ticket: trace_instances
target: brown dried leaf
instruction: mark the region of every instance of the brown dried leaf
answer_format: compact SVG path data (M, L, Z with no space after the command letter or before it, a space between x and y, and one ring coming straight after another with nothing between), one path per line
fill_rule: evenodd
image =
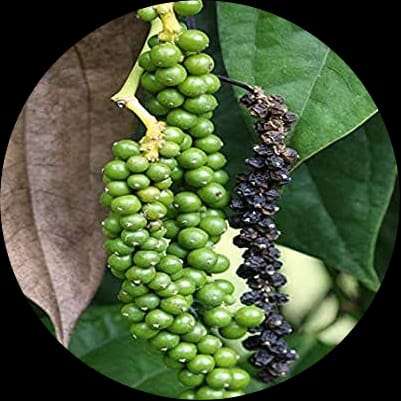
M1 192L2 225L7 249L14 273L25 295L45 310L53 321L59 341L66 346L76 321L91 300L102 278L105 264L105 256L102 246L102 237L99 223L105 213L98 204L98 198L102 190L100 172L103 165L111 156L110 148L114 141L130 134L136 123L131 114L119 111L109 99L119 88L132 67L133 61L142 47L147 31L146 26L130 15L115 20L90 34L70 49L52 66L39 83L28 100L18 120L10 140L3 169Z

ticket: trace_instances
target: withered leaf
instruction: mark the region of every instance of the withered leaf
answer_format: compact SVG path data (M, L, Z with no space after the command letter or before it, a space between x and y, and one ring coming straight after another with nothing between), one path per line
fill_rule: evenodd
M39 83L29 98L17 122L8 147L2 174L1 193L2 226L7 249L14 273L25 295L48 313L54 324L58 340L66 347L77 319L90 302L101 280L104 271L105 259L100 223L105 214L97 202L102 189L101 168L111 157L111 146L114 141L131 134L137 123L131 114L118 110L109 99L121 86L144 42L148 28L131 14L115 20L93 32L70 49L52 66Z

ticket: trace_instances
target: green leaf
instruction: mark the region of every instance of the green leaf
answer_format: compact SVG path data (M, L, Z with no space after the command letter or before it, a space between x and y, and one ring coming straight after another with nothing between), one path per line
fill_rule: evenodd
M152 349L146 341L133 340L129 333L129 326L120 315L118 305L111 306L98 306L90 307L82 316L73 334L69 348L72 353L88 365L104 375L119 382L143 391L167 397L174 397L184 389L176 377L178 371L165 367L160 353Z
M359 279L371 290L376 290L380 284L374 265L374 253L379 230L390 199L396 177L396 164L390 140L381 117L377 115L363 126L347 137L312 158L298 169L293 176L293 181L284 191L281 203L282 209L278 215L278 225L282 233L279 243L319 258L328 266L349 273Z
M381 226L375 252L375 268L381 280L384 276L389 266L394 249L399 222L400 194L399 183L397 179L391 199L391 201Z
M353 131L377 111L376 107L368 93L354 73L334 52L312 35L288 21L267 12L255 8L232 3L218 2L218 27L224 62L230 77L260 86L268 93L280 94L285 97L290 109L298 114L299 120L291 139L291 144L301 155L300 163ZM241 90L236 90L238 96Z

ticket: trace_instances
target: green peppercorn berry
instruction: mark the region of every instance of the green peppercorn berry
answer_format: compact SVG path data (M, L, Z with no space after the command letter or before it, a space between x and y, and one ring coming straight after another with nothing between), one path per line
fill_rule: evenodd
M177 159L180 166L181 167L185 169L196 169L204 165L207 161L207 156L205 152L199 149L195 148L191 148L186 150L179 155Z
M171 170L176 167L178 166L178 162L174 159L176 158L168 158L162 157L159 159L162 164L167 165L170 169ZM167 136L165 134L165 139L167 139L172 142L173 142L177 143L173 137L174 140L168 139ZM182 137L180 141L182 142L183 136Z
M125 272L125 277L136 284L142 283L146 284L150 282L155 278L156 272L156 271L154 267L145 268L140 268L136 266L134 266L130 268Z
M200 227L205 231L211 236L219 236L223 234L227 229L227 225L225 220L220 217L214 217L208 216L210 217L204 217L200 223Z
M114 197L116 197L130 194L130 189L126 181L111 181L106 185L106 189L104 189Z
M137 323L143 321L145 316L145 313L138 308L135 304L130 303L125 305L121 308L121 313L123 317L124 317L133 323Z
M152 114L156 116L162 116L166 115L169 111L169 109L162 105L157 99L157 98L152 96L148 98L145 102L145 108Z
M213 370L215 363L214 359L212 356L203 354L198 354L192 360L192 361L187 364L187 368L192 372L196 374L206 374ZM199 349L199 345L198 343L198 347Z
M128 158L127 163L127 168L133 173L142 173L147 170L149 166L149 162L148 161L145 157L141 156L132 156Z
M174 183L175 181L176 183L181 181L184 175L183 170L178 167L174 167L176 168L173 168L171 173L171 177Z
M163 357L163 361L167 367L171 368L172 369L181 369L185 367L185 363L182 363L173 359L168 356L168 354L165 354Z
M213 111L217 108L218 104L217 99L213 95L207 94L203 94L196 97L186 99L182 107L187 111L194 114L201 114Z
M240 358L237 352L236 352L232 349L228 347L222 347L213 355L216 363L216 366L224 368L230 368L235 366Z
M207 35L203 32L195 29L191 29L182 33L179 37L177 41L178 46L184 51L193 52L200 52L209 46L209 39Z
M202 138L196 140L194 144L196 147L202 150L208 154L214 153L219 151L222 148L223 144L222 140L217 136L212 134Z
M190 227L188 228L182 229L178 235L178 244L186 249L195 249L204 247L208 240L208 236L206 232L198 228L194 227Z
M218 279L213 282L227 294L230 295L234 293L235 289L234 285L229 281L227 280L222 279Z
M160 202L153 202L147 204L143 206L143 211L147 219L152 221L162 219L167 213L167 209L165 205L164 205Z
M198 190L198 194L205 203L212 206L218 202L225 197L227 193L225 189L222 185L217 183L212 182Z
M156 67L167 68L171 67L183 61L183 57L182 53L178 47L171 43L161 43L151 48L150 57L152 62Z
M233 321L227 326L219 330L220 333L224 338L229 339L238 339L242 337L246 334L247 330L247 329L243 327L238 325L237 323Z
M184 268L183 271L183 277L185 277L195 283L196 289L202 288L206 282L207 280L207 276L205 272L196 269L190 268Z
M207 386L202 386L196 391L195 395L195 399L200 400L204 400L223 399L224 397L224 392L223 390L219 390L213 389Z
M169 177L164 180L160 181L156 183L155 184L156 187L161 190L169 189L173 183L173 179L172 181L171 177Z
M143 8L138 10L137 12L137 16L142 20L146 22L149 22L156 18L158 15L154 7L148 6L150 7Z
M157 295L163 298L168 298L174 296L178 294L178 286L173 282L171 282L168 287L162 290L157 291ZM170 277L171 279L173 278L171 277Z
M214 273L216 274L218 273L222 273L228 270L230 263L229 259L224 255L218 254L217 257L216 263L207 270L209 274L210 273Z
M120 219L120 223L123 228L127 230L130 230L134 231L142 229L146 227L147 221L145 217L141 214L132 214L130 215L122 216Z
M232 381L232 377L231 372L229 369L221 368L215 368L215 369L208 373L207 377L206 378L207 383L211 388L218 389L224 389L229 388Z
M134 298L147 294L150 291L147 287L142 284L136 284L128 280L124 280L124 281L121 288L130 295Z
M159 92L157 96L157 100L158 100L160 104L169 109L176 108L180 106L184 103L185 99L183 95L176 89L171 88L167 88Z
M150 233L153 233L158 230L163 226L163 222L160 220L156 220L154 221L150 221L147 225L147 227Z
M213 335L208 335L200 341L197 345L198 349L200 353L205 354L211 355L216 353L223 345L222 341L217 337Z
M221 305L224 299L225 294L224 291L219 288L216 284L212 283L208 283L196 293L196 296L199 301L205 305L213 307Z
M212 57L204 53L199 54L194 54L187 57L184 62L184 65L190 74L197 75L202 75L210 73L214 68L214 61Z
M174 274L183 269L183 263L181 259L176 256L172 255L165 255L167 256L163 256L159 263L157 267L158 269L159 270L168 274Z
M220 79L214 74L206 74L202 76L203 80L206 82L207 88L206 94L212 94L216 92L220 89L221 85Z
M143 88L151 93L155 94L159 92L165 88L165 85L164 85L157 79L155 74L148 72L144 72L141 77L140 81Z
M141 339L150 339L158 334L158 330L150 327L144 322L139 322L141 323L134 323L130 328L131 335L136 339L136 338Z
M170 168L168 166L158 162L154 162L156 163L152 163L146 172L146 175L152 180L156 182L158 182L164 180L169 177L169 176L171 172Z
M112 232L108 230L103 227L102 226L102 231L103 235L107 237L109 239L114 239L118 237L118 234Z
M202 384L204 380L204 375L200 374L195 374L185 368L178 373L178 378L180 382L186 386L192 387L196 387Z
M186 183L196 188L199 188L208 184L213 180L213 176L214 174L213 170L206 166L201 166L201 167L187 171L184 176Z
M109 193L105 192L103 192L100 196L99 201L101 205L105 208L109 208L111 205L111 203L114 198Z
M117 238L113 239L110 239L106 241L105 240L104 246L108 254L113 254L113 253L119 256L124 256L129 255L133 252L133 247L127 245L120 239L122 238Z
M102 176L102 182L106 185L114 180L112 180L112 179L108 177L104 174Z
M184 296L180 295L176 295L169 298L163 299L161 302L161 309L168 313L176 315L182 314L188 310L190 305L188 303Z
M185 69L182 65L177 64L168 68L165 68L156 70L155 75L156 80L163 85L169 87L177 86L185 80L187 76L187 73Z
M203 316L206 324L212 327L216 327L220 328L228 326L231 323L232 319L231 313L225 308L223 307L218 307L211 309L204 312Z
M184 138L184 133L180 128L176 127L169 126L165 128L164 133L163 131L166 140L173 142L179 145L181 144ZM172 167L177 167L177 162L176 164ZM169 89L167 90L171 91L174 89Z
M196 324L196 319L189 313L182 313L175 318L174 321L169 328L169 331L175 334L183 335L188 333L192 331Z
M199 212L194 212L192 213L184 213L177 216L176 223L180 228L195 227L195 226L199 225L201 219L200 214Z
M259 326L265 318L265 314L262 309L252 305L250 306L244 306L237 310L234 316L235 321L242 327L250 328Z
M152 328L161 330L167 328L172 324L174 320L173 316L159 309L155 309L146 314L145 320L146 324Z
M160 254L158 252L152 251L145 251L141 250L137 252L136 252L133 258L134 264L142 268L148 268L152 266L156 266L159 262L161 258Z
M189 253L187 259L189 264L193 267L197 269L208 271L213 267L217 260L217 256L215 252L209 248L205 247L203 248L195 249Z
M171 110L167 116L166 120L169 125L176 126L180 128L180 129L187 130L191 128L195 125L197 120L197 116L185 110L180 108L176 108L176 109Z
M162 272L157 272L155 276L152 281L148 284L148 287L156 291L160 291L165 289L171 284L171 280L170 276Z
M123 160L127 160L129 157L139 155L140 153L140 149L138 144L134 141L130 139L124 139L114 143L112 147L112 152L115 157Z
M150 186L142 190L139 190L136 194L142 202L148 203L157 201L160 197L160 190L154 186Z
M179 399L195 400L195 392L191 390L187 390L179 394Z
M160 299L157 295L152 293L149 293L142 296L135 298L135 303L142 311L152 310L158 307L160 303Z
M213 217L219 217L223 219L225 219L225 214L222 210L211 208L207 208L202 214L202 218Z
M158 350L164 352L169 350L177 346L180 342L180 338L178 335L171 333L167 331L160 331L157 335L150 340L150 344Z
M200 117L199 117L196 123L190 130L191 135L197 138L202 138L206 137L210 135L214 132L214 125L211 120Z
M184 191L175 195L174 202L174 206L179 213L184 213L197 212L201 208L202 202L198 196L192 192Z
M162 227L156 231L152 232L151 236L158 239L162 239L166 234L166 232L167 230L163 227Z
M203 339L207 334L207 330L204 325L199 322L196 322L196 323L192 330L184 335L182 336L182 340L187 342L196 343L197 343Z
M136 190L140 190L146 188L150 185L150 181L148 177L146 175L142 174L133 174L128 177L127 182L128 186L133 189Z
M178 280L182 278L183 278L183 269L178 272L171 275L171 279L174 281ZM177 295L178 293L178 285L177 287Z
M122 280L126 277L125 276L123 272L119 272L111 268L110 269L111 274L121 280Z
M245 395L245 392L240 390L230 391L228 391L228 390L224 392L224 397L222 398L232 398L239 397Z
M226 165L227 161L226 157L221 153L219 152L214 153L209 155L208 156L207 166L208 166L214 170L218 170L222 168Z
M187 362L195 358L197 351L197 349L195 345L191 343L182 342L168 352L168 356L174 360L175 360L182 363Z
M191 136L187 134L185 134L184 138L180 146L180 150L183 151L187 150L187 149L191 148L193 141ZM177 164L178 166L178 161Z
M188 252L187 250L181 247L178 243L174 242L173 242L171 243L170 243L167 249L167 253L179 257L180 259L184 259L187 256Z
M150 56L150 51L146 51L139 56L138 61L139 66L143 68L144 70L149 72L153 72L156 70L156 66L153 63Z
M150 48L152 48L157 45L160 44L160 40L159 39L158 34L152 36L148 39L147 43Z
M130 175L129 171L125 162L121 160L112 160L105 165L104 170L103 170L105 175L109 178L113 180L124 180Z
M159 154L165 157L170 157L168 158L176 157L180 152L180 146L177 144L171 141L165 141L159 150Z
M192 97L190 98L196 97L202 95L206 93L208 88L207 84L203 78L199 76L194 75L186 76L186 79L178 85L178 89L180 93L187 97Z
M132 264L132 259L131 255L124 255L120 256L116 254L113 254L108 257L107 262L110 267L117 271L122 272L128 269Z
M145 229L139 229L141 230L134 231L124 230L121 234L121 238L127 246L140 246L150 237L149 232Z
M182 1L174 2L174 10L178 15L183 17L196 15L197 14L202 10L203 6L203 4L201 0L189 0L185 1Z
M119 217L118 215L110 214L109 215L102 223L102 226L107 230L112 233L119 234L122 230L122 228L120 224Z
M129 303L133 302L134 298L129 294L125 291L121 289L118 293L117 296L117 298L120 302L125 303Z
M164 227L167 229L166 236L167 239L171 239L175 238L180 230L180 229L175 220L166 220L164 223Z
M215 171L213 175L213 181L223 185L227 184L229 182L230 178L228 174L225 170L220 169L220 170Z
M230 371L232 378L231 383L229 389L232 390L242 390L246 388L249 384L250 380L250 376L248 372L242 369L238 368L231 368Z
M168 243L167 241L163 239L158 239L153 237L149 237L141 246L142 251L143 250L147 250L159 252L163 252L167 249Z

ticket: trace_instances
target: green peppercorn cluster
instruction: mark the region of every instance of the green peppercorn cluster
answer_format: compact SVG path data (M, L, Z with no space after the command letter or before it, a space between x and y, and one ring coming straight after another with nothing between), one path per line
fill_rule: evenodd
M114 144L112 150L114 159L106 164L103 170L103 180L106 187L100 202L111 211L103 223L103 231L106 237L105 248L108 254L107 264L113 274L123 281L118 298L124 305L120 312L131 324L130 330L134 338L147 339L153 347L164 353L164 359L167 366L178 369L178 380L189 388L179 396L183 399L221 399L242 395L251 378L246 371L237 367L239 354L231 348L224 345L222 339L238 339L244 336L249 328L259 326L264 318L264 312L256 306L244 306L234 311L234 286L229 281L214 278L214 274L223 273L229 268L229 258L214 251L214 246L228 227L223 209L228 204L230 196L224 186L230 178L225 170L226 158L220 151L224 143L215 133L212 117L218 103L213 95L220 87L220 81L212 72L214 65L213 58L204 52L209 43L208 35L198 30L183 29L175 42L161 42L158 36L149 38L150 50L140 55L139 64L144 70L140 84L149 93L145 104L148 111L166 123L159 161L149 162L138 143L130 139L124 139ZM201 0L174 2L174 10L178 15L189 16L198 13L202 7ZM142 19L150 21L158 16L153 6L137 12Z

